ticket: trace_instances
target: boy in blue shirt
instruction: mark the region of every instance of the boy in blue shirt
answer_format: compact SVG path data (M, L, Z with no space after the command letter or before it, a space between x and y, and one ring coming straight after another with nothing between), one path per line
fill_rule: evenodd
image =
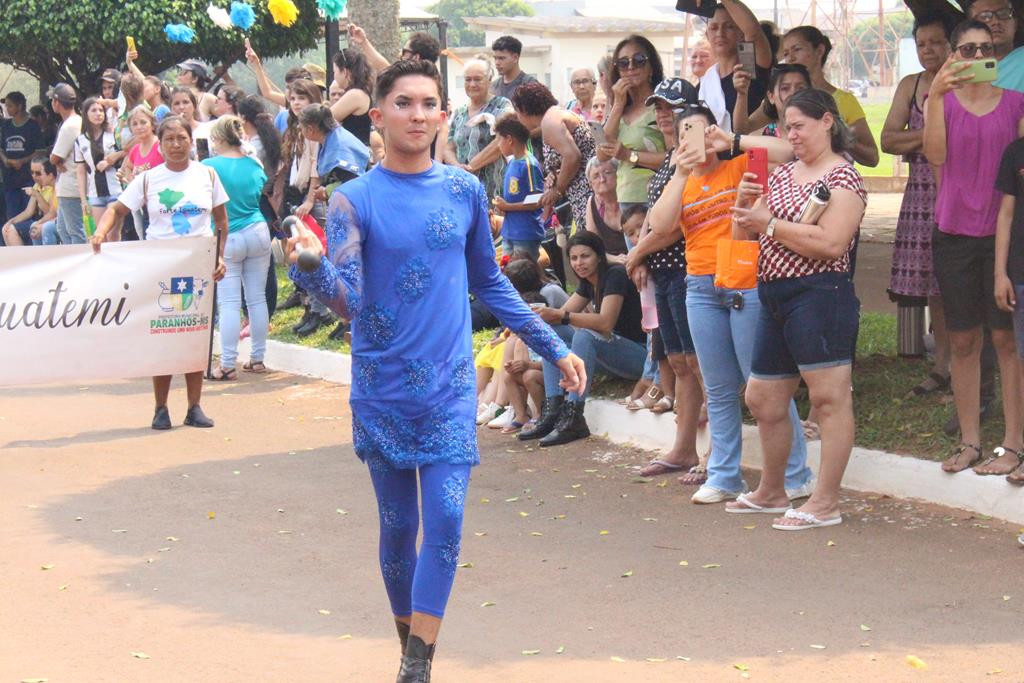
M499 120L494 128L500 153L507 158L514 157L507 165L502 188L502 196L493 198L494 207L505 214L501 234L503 241L503 255L510 255L517 250L529 253L534 260L538 260L540 248L545 232L541 217L539 198L544 189L543 176L539 161L525 149L529 139L529 130L514 116L509 115ZM535 201L527 202L523 200L535 194Z

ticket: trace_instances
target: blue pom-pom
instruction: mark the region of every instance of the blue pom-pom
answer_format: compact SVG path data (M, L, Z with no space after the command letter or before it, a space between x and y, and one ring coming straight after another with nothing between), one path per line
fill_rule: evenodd
M234 25L243 31L247 31L252 27L255 22L255 15L252 7L249 3L235 1L231 3L230 16L231 20Z
M192 43L195 37L195 33L193 29L184 24L173 24L169 23L165 25L164 30L169 42L176 43Z
M319 8L327 17L333 21L336 21L342 14L345 10L347 4L347 0L318 0L317 4Z

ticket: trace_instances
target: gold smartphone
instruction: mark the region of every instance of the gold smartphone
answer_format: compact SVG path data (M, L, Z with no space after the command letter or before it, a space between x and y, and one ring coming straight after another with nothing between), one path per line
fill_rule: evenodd
M700 153L700 162L706 161L706 143L705 138L706 122L702 116L693 116L682 122L683 130L683 136L687 149L697 149Z

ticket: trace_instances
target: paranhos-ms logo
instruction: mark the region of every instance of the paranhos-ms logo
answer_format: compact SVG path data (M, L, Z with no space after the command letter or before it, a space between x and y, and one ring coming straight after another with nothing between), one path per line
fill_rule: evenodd
M161 290L157 298L157 303L161 311L167 313L150 320L150 334L203 331L209 329L210 322L209 317L199 313L200 303L210 282L201 278L186 276L170 277L170 287L164 281L159 283Z

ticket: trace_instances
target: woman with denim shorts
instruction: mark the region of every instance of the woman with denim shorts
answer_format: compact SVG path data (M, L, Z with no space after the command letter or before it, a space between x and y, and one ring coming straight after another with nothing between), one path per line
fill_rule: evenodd
M842 523L839 507L839 487L853 445L854 429L851 378L851 367L859 318L859 305L850 275L850 251L867 203L862 177L842 155L852 139L830 94L810 88L793 94L784 104L783 115L797 160L778 167L769 178L767 196L761 197L761 186L747 173L740 189L735 215L734 237L757 236L760 246L758 265L758 294L761 306L756 325L751 375L746 390L746 402L758 424L764 462L759 488L728 506L732 512L786 513L772 523L775 529L800 530ZM807 384L811 403L821 421L821 463L818 482L809 499L798 509L790 509L784 476L790 443L801 438L784 406L794 395L802 378ZM804 210L816 188L826 186L831 195L824 211L816 220L810 220Z
M708 479L690 498L694 503L711 504L737 498L747 490L740 468L742 445L741 389L751 371L751 358L754 347L754 330L761 308L755 287L737 289L715 286L718 241L732 237L731 211L736 199L736 190L747 168L746 156L737 156L727 161L718 159L713 143L717 130L714 115L705 105L699 103L685 109L677 118L678 143L676 155L676 171L649 215L654 234L666 235L682 228L686 245L686 316L705 388L712 448L708 463ZM788 464L784 495L795 498L807 495L811 474L806 465L806 448L803 438L797 438L788 445ZM687 145L685 132L688 122L704 122L708 130L704 149L692 149ZM799 430L799 417L794 403L788 399L781 402L783 414Z
M108 130L107 112L100 98L90 97L83 104L83 115L82 134L75 140L74 155L79 193L82 205L83 214L91 214L94 222L98 223L107 206L115 201L121 192L121 185L117 177L114 159L119 156L114 134ZM108 234L108 241L119 241L121 232L119 223Z

